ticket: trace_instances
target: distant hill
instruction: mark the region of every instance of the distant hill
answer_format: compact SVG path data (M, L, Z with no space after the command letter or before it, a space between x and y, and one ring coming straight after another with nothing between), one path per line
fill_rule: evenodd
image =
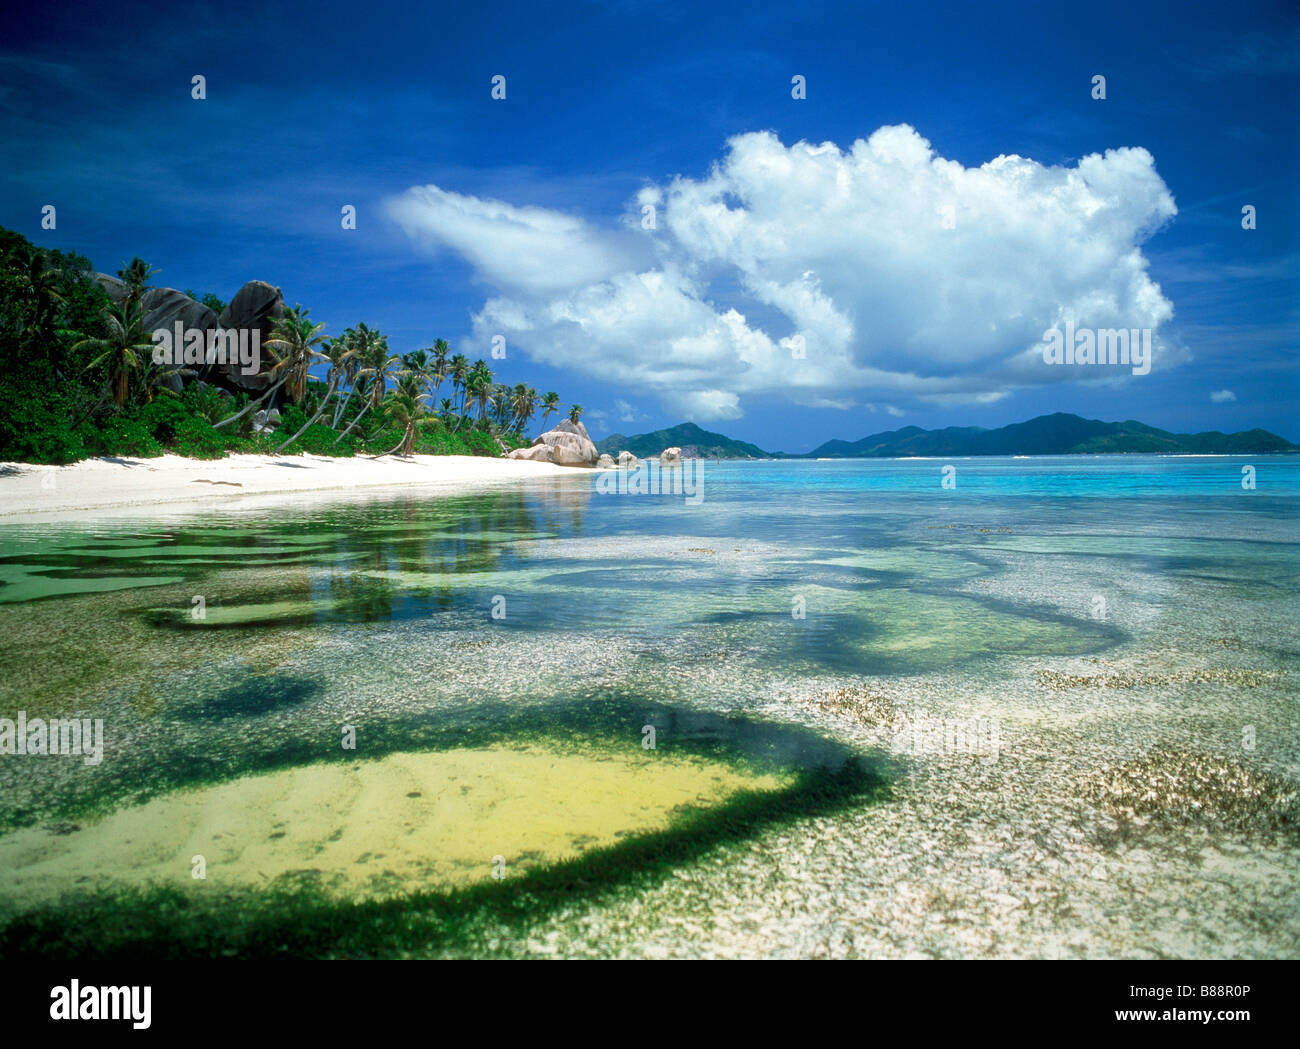
M1259 429L1230 434L1213 431L1195 434L1175 434L1132 420L1112 424L1067 413L1055 413L999 428L957 427L929 430L914 426L873 434L856 441L830 440L806 455L786 456L779 452L766 452L754 445L702 429L692 422L636 436L616 434L597 442L597 451L615 456L625 449L642 458L658 456L666 447L681 447L685 458L833 458L1040 455L1131 453L1164 454L1256 454L1300 452L1300 448L1278 435Z
M914 426L871 435L854 442L830 440L805 456L818 458L978 456L1126 453L1172 454L1253 454L1300 451L1294 444L1279 436L1260 429L1231 434L1214 431L1189 435L1176 434L1133 421L1110 423L1087 419L1068 413L1056 413L995 429L972 427L952 427L929 431Z
M596 443L598 452L615 456L622 450L626 450L641 458L656 457L667 447L681 447L684 458L770 458L781 454L766 452L754 445L701 429L691 421L670 428L629 437L617 433Z

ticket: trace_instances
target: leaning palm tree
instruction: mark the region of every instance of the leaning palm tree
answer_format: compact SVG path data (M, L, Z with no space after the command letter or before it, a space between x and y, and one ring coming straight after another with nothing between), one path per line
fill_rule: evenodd
M560 400L558 394L552 391L545 394L541 401L544 411L542 417L543 425L548 416L559 411Z
M356 390L356 381L360 366L359 354L355 347L356 333L354 328L348 328L343 332L342 336L331 341L325 353L332 364L327 379L338 372L340 389L346 385L348 389L347 396L338 401L330 424L332 428L337 428L340 419L344 417L349 402Z
M326 338L319 333L326 327L324 323L313 324L308 317L309 310L299 304L293 308L286 308L277 322L270 338L266 343L277 359L271 370L286 376L287 395L295 405L304 399L309 370L313 363L325 356L316 349Z
M371 378L371 407L378 407L383 401L387 388L387 382L401 362L396 355L390 354L386 337L375 331L367 331L363 337L358 326L359 338L358 347L364 373Z
M379 407L384 401L388 380L395 372L400 360L397 356L389 353L387 337L361 323L357 330L357 349L362 366L360 374L367 381L369 392L365 405L352 422L335 440L335 445L356 426L369 410Z
M388 455L396 453L405 456L413 455L416 432L421 417L424 413L424 404L428 398L428 394L421 392L420 385L415 376L405 375L399 379L397 387L385 399L386 413L389 420L402 428L402 436L397 445L382 455Z
M300 429L278 447L274 454L279 454L302 435L323 413L338 389L343 376L346 363L346 354L352 351L340 352L338 363L329 370L327 390L321 398L318 406L315 412ZM328 352L323 355L334 364L334 359Z
M522 383L515 386L511 399L513 429L521 434L535 412L537 402L535 389Z
M84 339L72 346L74 350L86 347L99 354L88 366L86 371L103 365L114 402L119 408L126 403L130 373L141 369L147 356L152 351L154 344L143 328L143 311L137 302L125 300L105 308L102 314L107 332L105 337Z
M252 400L239 411L213 424L213 429L219 429L242 418L249 412L268 402L273 395L286 383L289 376L285 373L281 373L278 379L269 385L261 395Z
M344 431L335 438L334 444L338 444L361 420L372 406L371 392L372 384L370 376L363 372L356 379L354 388L361 400L362 406L360 411Z
M512 414L511 401L511 391L509 387L503 384L493 384L489 400L491 420L497 429L505 429Z

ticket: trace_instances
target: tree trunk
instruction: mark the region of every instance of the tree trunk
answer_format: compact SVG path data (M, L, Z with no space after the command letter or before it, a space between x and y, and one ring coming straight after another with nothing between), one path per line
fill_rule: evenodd
M408 437L409 428L404 431L402 436L397 445L395 445L392 449L371 458L377 458L393 454L403 447Z
M263 395L246 406L234 415L214 424L214 429L219 429L230 423L239 419L249 411L264 401L277 389L284 383L285 379L281 380L269 388Z
M334 443L336 444L351 431L372 405L368 401L358 415L344 432L337 437Z
M346 396L336 410L331 423L331 428L336 428L340 420L344 415L348 404L355 390L355 385L350 386Z
M277 449L274 454L278 455L309 428L324 411L328 403L330 397L335 391L335 386L332 384L323 398L320 406L315 413L302 428Z

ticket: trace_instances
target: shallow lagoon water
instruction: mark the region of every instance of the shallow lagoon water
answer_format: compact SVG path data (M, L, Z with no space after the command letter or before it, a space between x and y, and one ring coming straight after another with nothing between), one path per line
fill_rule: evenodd
M220 513L0 528L0 715L103 717L106 758L92 769L69 757L0 758L4 830L49 838L76 885L162 880L156 864L117 848L77 880L75 838L128 816L131 806L201 804L204 793L297 776L324 763L370 765L460 751L491 772L491 753L555 753L551 775L563 779L574 750L611 766L712 761L726 789L679 810L676 801L635 819L612 802L589 835L574 803L573 834L589 856L638 835L694 834L701 811L725 817L729 797L778 799L771 820L807 818L791 797L815 770L856 760L865 778L829 807L868 835L900 799L926 761L897 762L881 732L826 714L815 697L847 683L886 693L904 714L1001 715L1012 738L1018 717L1044 734L1121 715L1162 733L1177 721L1161 703L1134 707L1120 689L1107 704L1021 685L1046 667L1066 675L1084 661L1157 660L1186 635L1223 634L1223 656L1275 676L1250 694L1273 723L1248 759L1276 775L1296 777L1295 622L1300 459L1258 459L1256 490L1241 489L1241 461L1232 458L1072 457L955 461L957 488L941 488L942 461L702 463L703 502L692 506L679 496L599 495L590 473L458 498L413 495L247 512L234 500ZM419 811L410 821L431 855L424 884L404 861L391 873L403 892L438 889L437 854L485 851L476 820L439 838ZM1221 751L1239 731L1226 690L1185 698ZM480 880L505 851L508 871L562 864L573 854L512 839L478 861ZM689 864L770 845L751 809ZM228 884L217 861L202 888L260 885L232 858ZM279 838L299 850L269 872L301 871L314 829ZM608 917L649 889L631 885L592 907ZM601 930L605 943L638 954L635 927ZM405 812L415 799L378 795L361 812ZM178 848L204 852L198 818ZM357 751L340 750L342 726L356 728ZM584 953L571 918L557 932ZM255 805L233 834L253 835ZM656 750L643 747L645 726L657 727ZM346 877L335 895L365 895ZM768 734L759 752L743 742L756 732ZM516 925L515 948L536 953ZM1124 746L1141 752L1144 736L1131 733ZM712 719L708 731L689 728L692 717ZM538 798L554 785L538 770Z

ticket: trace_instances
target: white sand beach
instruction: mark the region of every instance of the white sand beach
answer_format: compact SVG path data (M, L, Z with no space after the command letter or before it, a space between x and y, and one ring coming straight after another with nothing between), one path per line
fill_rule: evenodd
M65 466L0 463L0 521L50 521L90 513L125 511L148 506L169 506L180 509L258 497L294 497L340 490L430 487L460 490L522 479L580 475L587 471L547 463L471 456L439 456L383 457L269 456L242 454L215 460L199 460L170 455L153 458L96 458Z

